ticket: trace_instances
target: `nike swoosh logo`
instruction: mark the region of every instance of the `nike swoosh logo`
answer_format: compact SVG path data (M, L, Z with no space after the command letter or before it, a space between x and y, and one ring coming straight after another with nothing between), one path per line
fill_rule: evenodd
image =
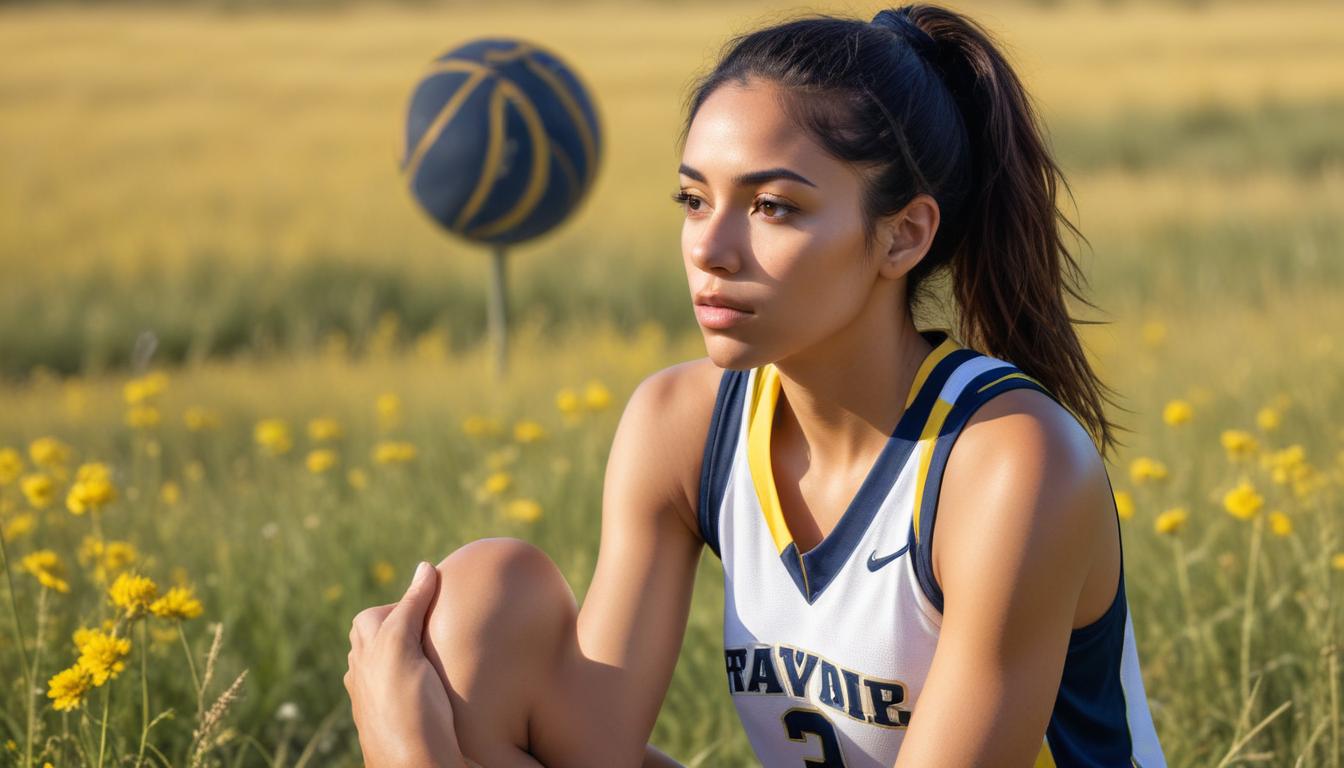
M869 570L874 572L904 554L908 549L908 543L903 547L894 553L880 558L875 557L876 553L875 549L870 555L867 562L867 566Z

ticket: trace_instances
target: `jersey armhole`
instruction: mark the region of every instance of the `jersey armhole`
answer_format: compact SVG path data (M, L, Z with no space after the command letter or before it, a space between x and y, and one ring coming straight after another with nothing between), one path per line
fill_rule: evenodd
M697 513L697 521L702 539L721 560L719 539L719 520L722 502L732 465L739 432L744 386L750 371L725 369L721 377L702 458Z
M1059 403L1058 399L1041 384L1015 368L1007 369L1000 367L980 374L969 381L948 414L944 424L932 446L932 454L926 474L917 481L923 483L918 516L913 516L908 540L916 579L925 597L941 617L944 607L944 595L935 577L932 562L932 548L935 529L937 508L943 474L952 449L964 426L979 408L999 394L1014 389L1028 388L1041 392Z

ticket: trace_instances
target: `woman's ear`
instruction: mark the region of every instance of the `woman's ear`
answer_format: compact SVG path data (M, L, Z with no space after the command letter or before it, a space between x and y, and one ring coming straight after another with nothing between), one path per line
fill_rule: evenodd
M929 195L920 192L903 209L880 220L878 224L879 269L884 278L897 279L909 273L928 252L940 221L940 213L936 201Z

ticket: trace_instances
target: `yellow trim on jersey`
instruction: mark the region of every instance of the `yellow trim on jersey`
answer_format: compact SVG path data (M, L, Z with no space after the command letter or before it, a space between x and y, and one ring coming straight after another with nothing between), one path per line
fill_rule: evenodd
M1014 378L1019 378L1033 382L1045 389L1045 387L1036 379L1021 372L1015 372L1006 375L986 384L978 389L977 393L982 392L991 387L1003 381Z
M913 524L916 540L919 541L919 526L922 497L937 438L953 404L943 399L940 394L933 407L930 416L925 424L916 448L919 456L919 462L913 502Z
M749 404L747 450L749 467L758 500L777 552L781 554L794 541L783 516L771 463L770 437L781 386L778 369L774 364L768 363L759 368ZM934 368L945 358L960 347L949 335L926 356L917 371L906 401L906 409L910 407L927 382Z
M778 552L782 553L793 540L783 517L782 510L772 473L770 449L770 437L774 415L780 389L778 369L772 364L767 364L758 369L756 383L752 395L748 433L748 460L757 497L764 514L767 525Z
M1056 764L1047 741L1043 741L1042 747L1032 768L1056 768Z

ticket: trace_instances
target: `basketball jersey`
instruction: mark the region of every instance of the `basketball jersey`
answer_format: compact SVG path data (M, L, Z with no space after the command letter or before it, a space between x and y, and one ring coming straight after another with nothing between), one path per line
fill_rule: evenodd
M722 562L725 588L724 653L727 686L756 756L766 768L836 767L890 768L894 763L934 656L944 601L931 567L931 547L941 478L953 443L975 409L1003 391L1027 386L1050 395L1042 385L1009 363L959 346L944 329L920 332L934 348L920 366L898 425L835 528L810 550L800 553L783 518L770 467L770 432L780 386L778 371L771 363L748 371L724 370L704 451L698 514L701 536ZM1165 766L1143 688L1121 565L1118 591L1105 615L1071 632L1059 690L1035 766Z

